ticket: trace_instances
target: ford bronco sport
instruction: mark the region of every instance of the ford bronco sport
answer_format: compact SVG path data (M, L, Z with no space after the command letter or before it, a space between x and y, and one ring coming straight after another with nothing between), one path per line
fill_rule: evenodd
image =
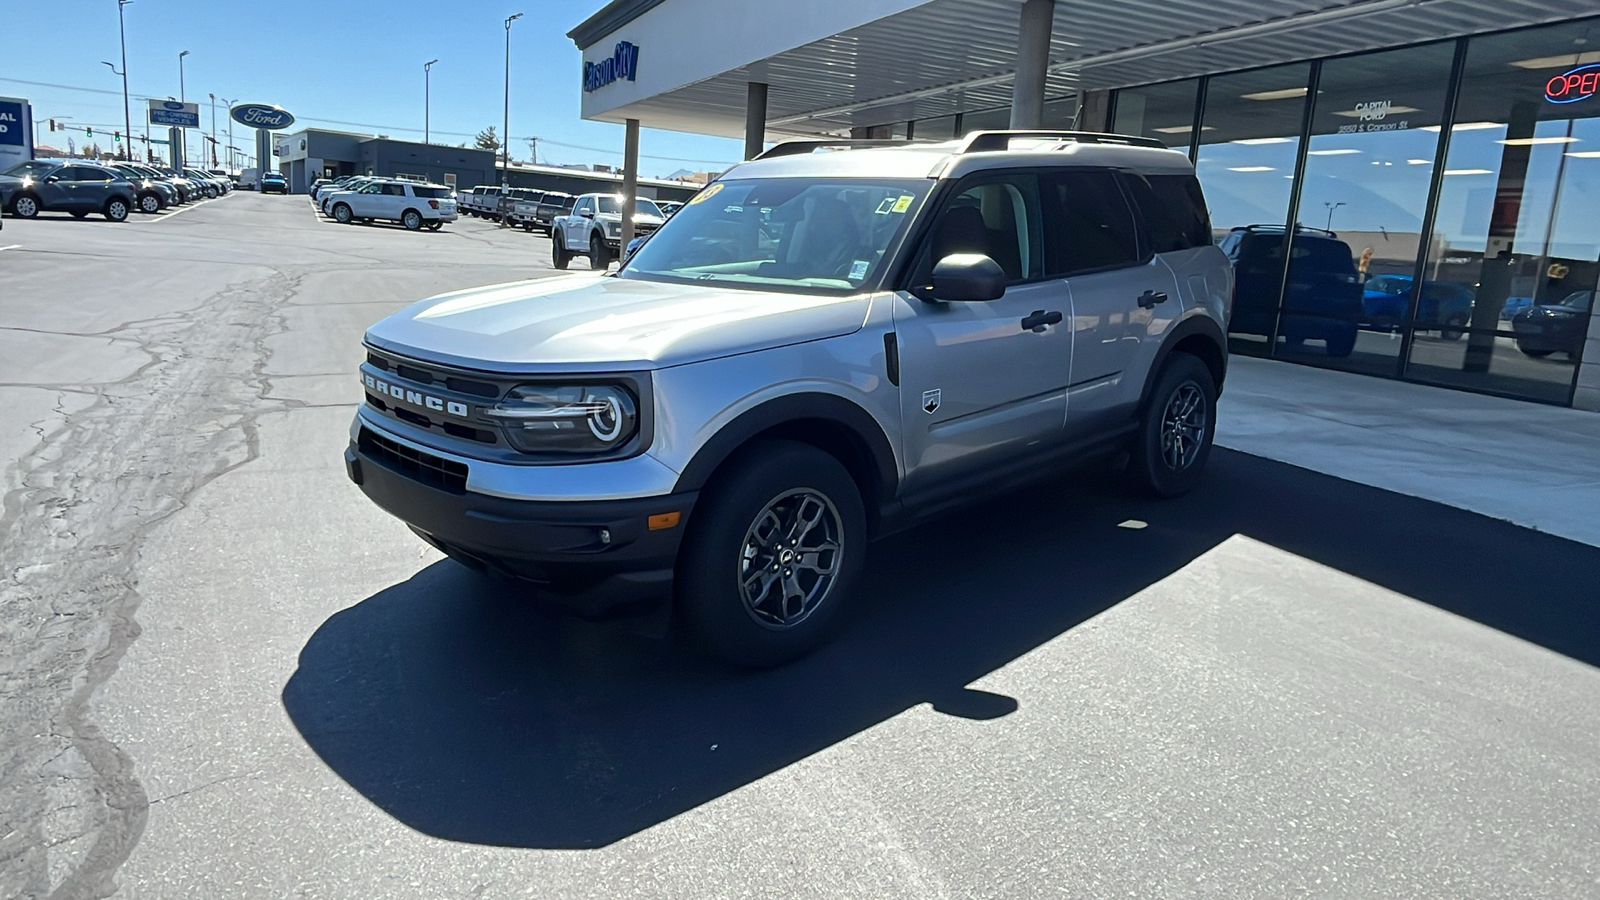
M813 649L851 601L869 539L1000 488L1096 458L1120 458L1131 482L1154 496L1177 497L1195 486L1207 461L1224 373L1233 270L1213 241L1204 201L1188 158L1143 138L1068 132L978 132L960 141L859 147L843 141L787 142L736 168L697 194L616 272L474 288L425 300L379 322L366 333L365 394L345 457L350 477L372 500L457 561L519 579L585 613L671 598L674 613L712 654L743 665L775 665Z

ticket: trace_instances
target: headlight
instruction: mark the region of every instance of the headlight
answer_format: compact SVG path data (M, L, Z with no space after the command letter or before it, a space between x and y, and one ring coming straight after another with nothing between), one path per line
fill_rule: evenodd
M510 391L504 400L485 412L504 426L508 441L518 451L526 453L600 453L623 447L638 430L637 404L631 393L619 386L522 385Z
M616 237L620 236L621 224L617 222L611 222L606 225L607 234L613 237Z

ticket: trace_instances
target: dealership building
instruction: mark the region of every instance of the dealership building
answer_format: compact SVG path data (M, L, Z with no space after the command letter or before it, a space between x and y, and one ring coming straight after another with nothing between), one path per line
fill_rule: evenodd
M1600 16L1600 7L1561 0L1120 0L812 0L799 4L764 4L738 0L614 0L569 33L584 53L584 117L627 124L632 145L639 125L744 139L748 156L767 143L797 136L946 139L989 128L1052 128L1119 132L1158 139L1194 160L1211 209L1214 237L1234 258L1241 287L1230 344L1239 353L1546 403L1600 411L1600 305L1593 301L1600 270ZM1354 341L1296 339L1294 322L1345 321Z

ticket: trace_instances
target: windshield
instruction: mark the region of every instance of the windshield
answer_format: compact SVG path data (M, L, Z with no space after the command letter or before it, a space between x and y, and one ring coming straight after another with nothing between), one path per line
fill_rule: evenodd
M929 180L894 180L783 178L736 180L715 183L684 205L625 265L620 277L653 280L712 282L727 286L819 292L855 291L876 275L892 242L905 228L933 183Z
M1569 295L1561 301L1559 305L1565 307L1574 309L1587 311L1590 307L1594 291L1578 291Z
M1381 293L1389 295L1401 295L1409 293L1410 285L1409 279L1392 276L1379 276L1368 281L1365 288L1370 292Z
M14 166L2 173L9 176L21 177L32 176L38 177L51 171L56 167L55 163L36 160L31 160Z
M635 215L665 217L653 201L638 197L635 201ZM597 200L599 205L598 212L602 214L618 214L620 210L620 198L609 196L599 196Z

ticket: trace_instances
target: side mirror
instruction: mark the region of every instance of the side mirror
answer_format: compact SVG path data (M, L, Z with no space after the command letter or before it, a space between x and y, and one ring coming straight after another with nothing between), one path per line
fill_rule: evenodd
M585 209L578 212L577 215L587 219L593 219L595 215L594 211Z
M940 260L933 268L931 289L925 299L953 302L985 302L999 299L1005 294L1006 276L1001 266L991 258L982 254L953 254Z

